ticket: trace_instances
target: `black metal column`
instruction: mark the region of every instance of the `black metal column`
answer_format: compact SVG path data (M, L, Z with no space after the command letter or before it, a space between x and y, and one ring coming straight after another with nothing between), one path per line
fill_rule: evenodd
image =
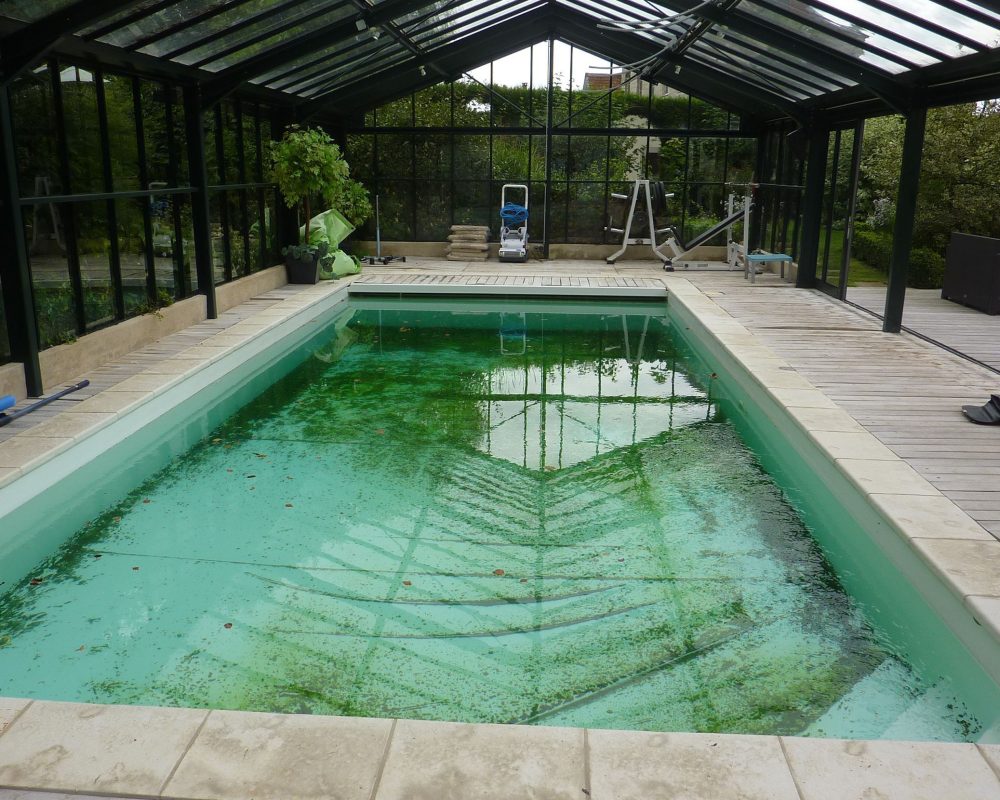
M906 120L893 234L893 242L882 331L898 333L901 328L916 208L926 120L926 108L913 109L907 116Z
M19 200L16 159L9 96L6 88L0 88L0 182L0 279L12 358L23 364L27 394L34 397L41 396L43 389L39 359L39 348L31 279L25 244L23 222Z
M829 130L824 126L814 126L808 134L807 170L803 204L801 246L798 256L798 268L796 280L796 286L800 288L811 288L815 286L826 171Z
M545 202L543 222L543 258L548 259L550 255L552 188L552 172L553 168L552 157L553 133L553 103L554 37L549 36L547 108L545 133L546 141L545 151L546 155L545 174Z
M753 199L753 206L751 212L750 232L748 231L747 240L751 251L761 247L762 235L763 211L765 192L760 189L748 188L748 193ZM764 183L771 182L768 170L769 141L771 136L766 132L758 135L756 147L754 175L753 180L758 183Z
M207 166L205 159L205 144L200 91L197 86L184 87L185 122L188 151L190 182L194 191L191 196L192 218L199 292L206 296L207 318L212 319L218 317L212 256Z

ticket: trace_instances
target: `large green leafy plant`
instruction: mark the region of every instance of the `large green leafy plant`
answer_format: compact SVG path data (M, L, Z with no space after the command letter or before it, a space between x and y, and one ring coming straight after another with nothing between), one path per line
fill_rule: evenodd
M318 196L331 205L342 193L349 178L349 169L337 144L323 130L308 128L303 129L293 125L286 131L281 140L272 143L270 153L271 176L278 186L288 207L295 208L301 204L305 217L305 230L304 243L308 245L311 214L311 198Z

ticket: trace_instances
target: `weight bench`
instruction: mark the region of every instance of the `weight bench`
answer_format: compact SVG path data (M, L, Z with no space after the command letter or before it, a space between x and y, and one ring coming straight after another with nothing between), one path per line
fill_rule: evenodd
M744 262L745 266L744 275L745 278L749 277L752 284L755 283L756 269L756 265L766 263L777 262L781 262L780 273L781 278L784 279L785 275L785 263L791 263L793 260L791 256L786 254L761 252L763 253L752 253L744 255Z

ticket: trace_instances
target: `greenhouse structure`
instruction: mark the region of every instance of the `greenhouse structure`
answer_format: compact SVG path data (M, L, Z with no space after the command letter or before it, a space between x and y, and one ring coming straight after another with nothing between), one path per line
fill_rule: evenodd
M1000 800L1000 3L970 0L0 0L0 800L70 797L443 799L499 798L833 800L877 797Z

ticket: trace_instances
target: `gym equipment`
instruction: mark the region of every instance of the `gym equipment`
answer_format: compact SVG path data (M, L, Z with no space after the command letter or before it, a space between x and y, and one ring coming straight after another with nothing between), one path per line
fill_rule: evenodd
M745 277L754 285L757 272L757 264L781 262L781 277L784 278L784 264L794 261L790 255L759 250L749 252L749 234L753 204L752 191L758 188L759 184L747 184L742 207L736 211L736 194L730 193L727 204L728 219L732 219L734 223L739 216L743 216L743 233L742 242L737 242L732 235L731 225L728 236L727 249L727 259L730 270L736 269L741 262Z
M744 231L748 228L749 213L752 205L748 194L744 201L745 207L735 211L731 211L726 218L686 243L682 240L678 231L674 227L669 228L671 235L662 246L670 249L672 256L664 258L664 268L672 267L677 261L686 261L691 252L697 247L713 238L724 231L731 231L732 226L742 218L745 218Z
M669 226L661 229L656 228L654 210L663 210L667 198L673 197L673 193L666 193L661 182L652 182L648 180L635 179L631 195L612 193L611 198L618 200L630 200L629 207L623 228L614 227L610 219L605 231L624 234L621 248L605 259L608 264L614 264L625 252L628 246L634 244L650 244L654 254L663 264L665 270L672 271L669 259L660 252L656 242L656 235L673 231ZM631 236L639 193L644 193L647 214L649 238Z
M89 380L84 380L74 385L66 388L46 398L43 398L17 411L10 413L0 413L0 428L46 405L71 393L77 391L90 385Z
M527 251L528 239L527 223L528 217L528 186L521 184L503 184L501 192L501 201L500 216L503 224L500 233L499 260L503 262L518 262L525 263L528 259ZM522 190L524 199L523 204L518 204L507 200L507 190Z
M407 261L405 256L385 255L384 257L381 252L380 210L380 202L379 195L376 193L375 202L376 232L376 254L373 256L365 256L360 260L370 265L379 264L386 265L394 261L403 262Z

